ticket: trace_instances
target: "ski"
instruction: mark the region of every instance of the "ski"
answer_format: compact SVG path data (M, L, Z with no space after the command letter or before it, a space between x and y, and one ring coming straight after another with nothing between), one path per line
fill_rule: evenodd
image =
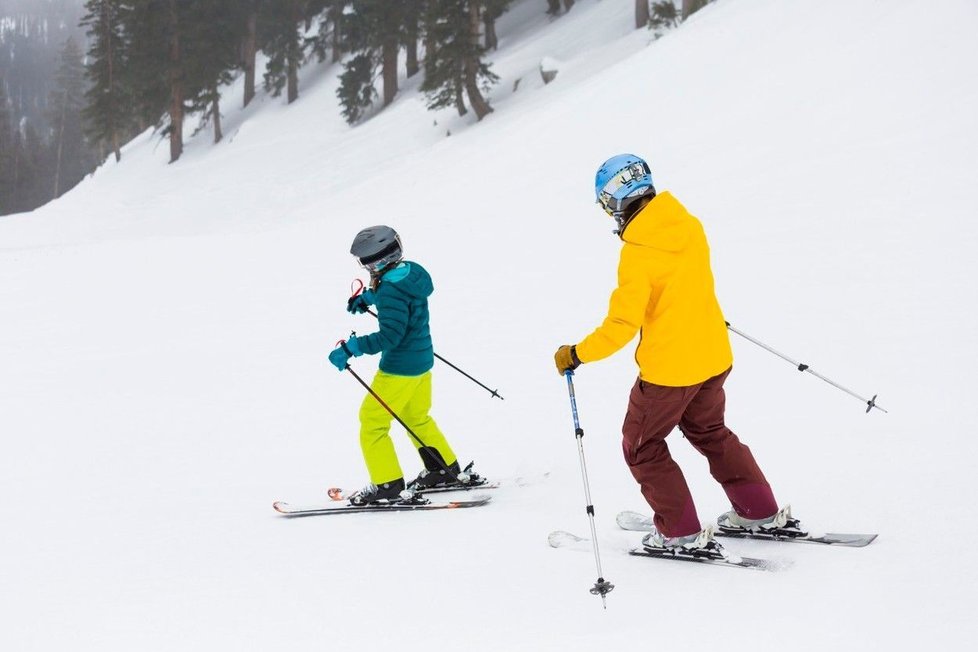
M728 555L724 557L702 557L683 555L670 551L654 552L644 548L636 548L629 551L628 555L635 556L682 561L711 565L724 566L775 572L785 569L789 564L782 562L777 562L764 559Z
M512 485L518 487L526 487L546 480L550 475L549 471L536 475L526 475L507 478L500 481L485 481L481 484L476 484L460 486L445 486L419 490L420 494L444 493L477 490L475 489L485 489L489 490ZM338 501L348 500L357 490L346 489L339 487L332 487L326 490L331 500Z
M744 557L729 554L724 557L715 557L684 555L669 551L656 552L643 548L628 549L629 556L634 556L691 562L700 564L733 567L774 572L784 570L790 566L790 562ZM548 535L548 544L554 548L567 548L581 550L590 550L590 540L565 531L554 531Z
M769 534L726 530L719 528L716 533L719 536L732 538L787 542L822 544L849 547L863 547L868 545L877 538L877 534L847 534L835 533L815 534L809 533L800 535L796 534ZM626 530L647 532L653 530L653 523L651 517L632 511L623 511L617 515L616 520L619 527Z
M483 482L478 484L464 485L442 486L418 490L418 493L424 495L435 493L444 493L451 492L470 491L480 489L495 489L500 486L500 482ZM327 490L328 497L333 501L343 501L347 500L359 490L349 490L338 487L332 487Z
M416 511L422 511L466 508L482 506L490 502L491 496L477 496L471 499L436 502L431 501L404 503L382 503L358 506L348 504L334 505L294 506L282 501L273 502L273 507L278 513L288 517L298 517L320 515L336 515L341 514Z

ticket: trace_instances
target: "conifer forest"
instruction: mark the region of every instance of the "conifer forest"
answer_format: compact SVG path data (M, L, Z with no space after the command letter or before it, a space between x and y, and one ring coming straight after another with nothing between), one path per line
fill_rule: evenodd
M109 157L120 161L124 144L149 129L167 143L171 163L180 160L187 132L212 131L214 144L222 141L222 104L234 102L247 106L261 91L290 104L301 99L300 69L312 61L341 67L337 104L323 110L338 111L353 127L390 104L398 92L398 80L422 75L418 88L430 110L454 107L460 115L473 114L478 121L494 110L486 94L498 80L484 54L498 46L494 22L508 10L513 0L0 0L0 215L29 211L64 194ZM636 28L664 29L706 3L702 0L652 2L636 0ZM540 10L555 20L573 9L574 0L539 0ZM226 86L243 76L243 95L229 98Z

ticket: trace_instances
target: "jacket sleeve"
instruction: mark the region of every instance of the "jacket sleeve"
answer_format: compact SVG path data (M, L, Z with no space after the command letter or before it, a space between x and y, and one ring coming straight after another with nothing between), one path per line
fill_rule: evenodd
M576 346L577 357L584 363L596 361L612 355L631 341L642 326L652 290L650 281L635 253L626 245L622 250L618 272L618 286L611 295L608 313L602 324Z
M377 292L374 296L375 304L378 309L378 316L379 328L377 332L357 338L361 351L367 354L374 354L390 350L398 346L404 338L406 333L409 315L409 306L407 301L397 296L393 296L387 292Z

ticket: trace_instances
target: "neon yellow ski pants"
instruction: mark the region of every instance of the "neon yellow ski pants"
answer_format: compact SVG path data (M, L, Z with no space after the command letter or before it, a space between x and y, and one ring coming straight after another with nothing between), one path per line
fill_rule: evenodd
M458 459L430 414L432 389L431 370L419 376L401 376L378 371L371 384L371 388L407 425L427 447L435 448L449 466ZM360 436L362 450L372 484L380 484L403 478L403 473L399 464L390 432L393 417L369 392L361 406L359 416L361 425ZM408 434L416 450L421 447L420 443Z

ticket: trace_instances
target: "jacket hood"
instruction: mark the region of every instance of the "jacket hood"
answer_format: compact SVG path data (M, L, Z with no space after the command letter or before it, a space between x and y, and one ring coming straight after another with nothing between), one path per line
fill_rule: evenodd
M685 249L695 225L695 220L678 200L667 191L656 195L631 221L621 235L623 241L632 244L676 253Z
M391 288L416 299L424 299L431 295L434 289L432 280L428 272L419 263L404 261L382 277L382 286L389 284Z

